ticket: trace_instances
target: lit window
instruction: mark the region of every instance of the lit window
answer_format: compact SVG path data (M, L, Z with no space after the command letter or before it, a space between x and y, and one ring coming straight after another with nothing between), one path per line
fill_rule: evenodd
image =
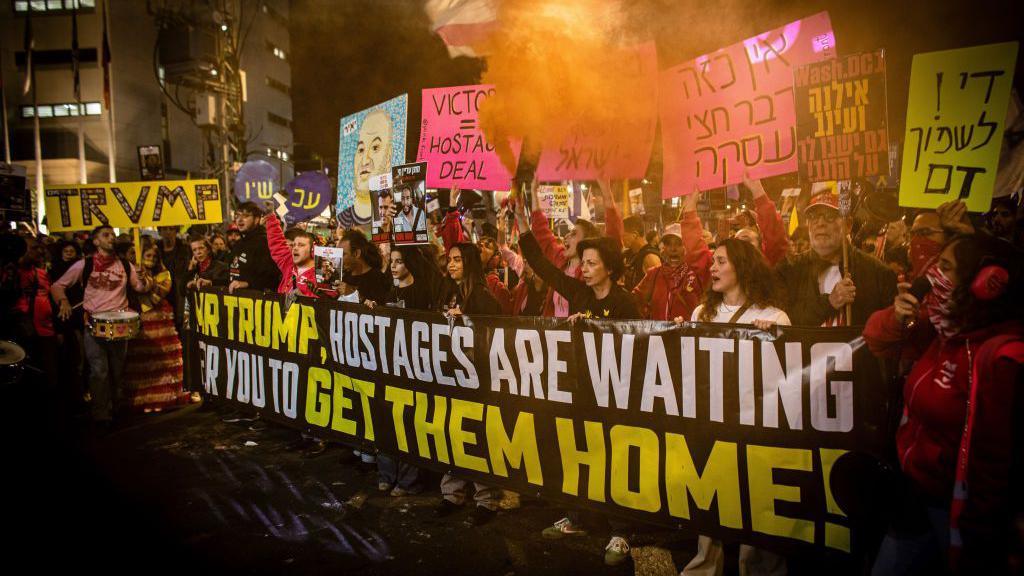
M87 115L101 115L102 111L101 104L98 102L90 102L85 105Z
M78 0L80 7L94 8L95 6L95 0Z
M44 106L38 106L37 108L38 116L41 118L48 118L53 116L53 111L52 106L46 105Z
M28 9L28 0L19 0L14 2L14 6L15 12L26 12Z
M47 0L47 4L46 9L54 11L63 9L64 8L62 0Z
M57 105L53 107L53 113L54 117L65 117L69 115L69 105Z
M34 117L34 111L33 107L29 106L21 106L21 114L23 118L30 118Z

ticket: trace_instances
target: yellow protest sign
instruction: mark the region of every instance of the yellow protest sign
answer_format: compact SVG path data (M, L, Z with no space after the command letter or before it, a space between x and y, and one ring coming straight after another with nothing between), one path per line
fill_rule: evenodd
M220 189L217 180L181 180L71 185L45 189L45 204L48 230L55 232L89 230L101 224L122 228L221 223L223 219Z
M903 207L934 208L949 200L964 199L970 212L985 212L990 207L1018 49L1018 42L1003 43L915 55L912 67L903 153L899 203Z

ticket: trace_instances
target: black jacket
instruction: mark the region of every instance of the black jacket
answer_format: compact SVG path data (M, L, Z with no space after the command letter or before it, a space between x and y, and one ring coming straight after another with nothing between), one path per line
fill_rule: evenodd
M249 289L268 291L276 291L280 281L280 271L270 255L265 229L261 226L242 235L231 251L231 262L229 270L229 281L247 281Z
M588 318L601 319L641 319L642 317L631 294L621 286L613 282L611 289L605 298L599 300L593 290L583 282L567 275L556 267L544 256L538 243L531 232L520 236L520 246L526 259L537 275L569 302L571 314L582 313Z
M211 259L211 263L204 272L193 271L193 276L189 279L197 277L204 280L208 280L212 281L212 285L216 287L223 287L228 285L229 281L229 272L228 265L221 261L215 259Z
M455 281L449 280L446 301L449 306L457 305L463 314L470 315L491 315L495 316L502 315L502 310L500 305L490 292L486 284L482 283L476 284L470 292L469 297L465 298Z
M827 294L819 294L818 275L830 266L811 250L788 260L783 260L776 267L777 280L783 291L783 308L795 326L820 326L827 320L835 315L836 311L829 302ZM851 325L864 325L871 314L892 304L897 292L896 286L897 280L894 272L877 259L850 246L849 251L849 270L856 289L856 298L852 305Z

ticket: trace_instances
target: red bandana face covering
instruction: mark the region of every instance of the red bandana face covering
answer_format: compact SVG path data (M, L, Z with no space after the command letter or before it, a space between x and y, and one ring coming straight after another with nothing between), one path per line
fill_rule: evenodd
M932 263L939 255L943 245L928 238L920 237L913 237L910 242L909 254L911 263L911 278L918 278L924 274L928 265Z
M945 274L935 265L931 265L925 273L933 289L926 295L922 304L929 320L932 324L941 338L949 339L959 331L959 327L949 319L949 314L953 289L953 284Z

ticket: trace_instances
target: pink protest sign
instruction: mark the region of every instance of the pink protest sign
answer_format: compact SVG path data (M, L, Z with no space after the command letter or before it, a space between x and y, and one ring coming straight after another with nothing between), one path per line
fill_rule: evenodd
M468 189L495 190L509 190L511 186L511 174L502 164L492 145L487 142L479 125L478 115L480 104L495 91L492 85L472 85L466 86L424 89L422 93L422 122L417 161L427 163L426 184L428 188L446 188L456 185ZM521 144L513 144L513 150L517 158Z
M822 12L660 72L660 112L664 153L663 198L668 198L742 182L745 171L753 178L763 178L797 171L795 103L793 93L793 71L795 67L835 57L835 40L828 13Z
M621 50L620 54L608 56L617 62L616 69L621 73L623 85L614 90L609 86L607 93L617 97L622 97L622 101L609 103L607 109L611 111L607 119L586 118L577 123L571 135L556 145L546 144L539 159L536 174L540 181L593 180L605 178L643 178L646 174L654 141L657 118L657 100L658 78L656 47L652 41L638 46ZM602 94L595 94L594 98L600 98Z

